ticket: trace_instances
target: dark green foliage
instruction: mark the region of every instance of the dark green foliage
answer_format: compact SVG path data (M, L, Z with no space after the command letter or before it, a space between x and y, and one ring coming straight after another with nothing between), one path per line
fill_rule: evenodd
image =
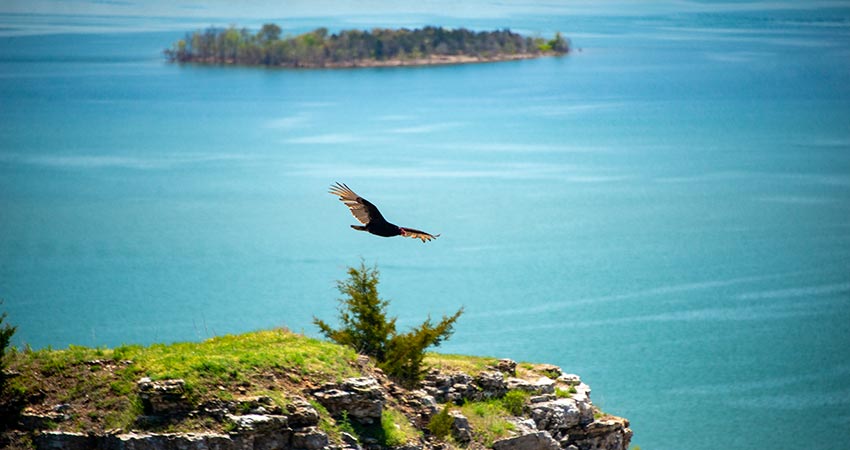
M264 24L260 30L257 35L257 40L262 43L267 43L273 41L278 40L282 31L282 30L278 25L274 24Z
M386 310L388 302L379 298L377 288L379 273L376 267L368 268L362 261L360 268L348 268L349 280L338 282L338 288L345 298L340 299L339 317L342 327L336 330L320 319L314 317L314 322L325 336L337 343L351 347L360 353L374 357L381 368L404 384L414 384L420 379L425 351L428 347L437 346L453 334L453 326L463 311L463 307L450 317L444 316L440 322L435 324L429 318L419 326L406 333L398 333L396 329L396 318L387 319Z
M331 35L325 27L293 37L280 38L281 28L274 24L265 24L256 34L232 26L226 29L212 28L188 34L164 52L169 60L178 62L231 63L293 67L323 67L329 65L352 65L358 62L369 61L406 60L442 56L462 55L486 57L495 57L501 55L550 53L563 54L569 51L568 43L559 32L550 42L540 38L524 37L507 29L494 31L475 32L464 28L450 29L430 26L419 29L384 29L376 28L370 31L346 30Z
M379 298L377 288L379 274L377 268L367 268L362 261L359 269L348 267L349 280L337 282L338 290L346 297L340 300L339 317L342 327L336 330L323 321L314 318L314 322L325 336L337 343L354 348L358 353L374 357L379 361L386 360L387 344L391 334L395 332L395 318L388 320L385 312L388 302Z
M560 32L556 32L555 36L552 40L548 41L548 45L551 51L558 53L567 53L569 50L569 44Z
M437 324L432 324L430 317L418 327L407 333L393 335L387 346L386 357L384 361L379 361L379 366L388 373L406 382L411 383L418 381L422 373L422 367L426 349L431 346L437 346L452 334L454 323L464 311L461 307L453 316L445 317Z
M514 416L521 416L530 396L528 392L517 390L511 390L506 393L501 400L503 406L508 412Z
M357 432L351 422L348 416L348 412L343 410L340 418L336 420L339 431L347 433L356 436Z
M432 417L428 424L428 430L436 437L440 439L444 439L450 435L453 422L454 419L449 415L449 407L447 403L441 411Z
M7 313L3 312L0 316L0 393L2 393L5 388L6 382L6 376L4 372L6 368L6 352L9 347L12 337L16 331L17 327L6 324L3 323L7 317ZM0 305L2 305L2 300L0 300Z

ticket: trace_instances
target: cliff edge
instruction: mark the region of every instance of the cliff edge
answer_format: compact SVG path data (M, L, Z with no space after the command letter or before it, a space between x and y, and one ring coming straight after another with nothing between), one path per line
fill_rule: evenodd
M110 350L73 347L67 350L17 351L12 354L7 387L0 401L3 431L0 448L139 450L274 450L347 450L489 448L496 450L627 449L632 435L627 419L606 415L591 403L590 388L578 377L552 365L520 363L504 359L429 354L426 363L431 368L416 388L403 387L386 376L368 357L357 355L349 349L282 330L274 330L216 338L200 343L126 347Z

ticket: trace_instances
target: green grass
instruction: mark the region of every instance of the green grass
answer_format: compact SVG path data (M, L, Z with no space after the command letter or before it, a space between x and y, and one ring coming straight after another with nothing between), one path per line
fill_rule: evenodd
M124 345L111 349L72 346L64 350L14 350L8 354L9 367L21 373L7 391L23 399L30 393L47 392L45 402L68 403L85 412L62 426L82 428L130 428L142 408L135 393L137 380L145 376L155 380L178 378L185 379L187 398L196 403L233 394L238 388L246 395L268 395L269 391L284 391L271 397L281 406L285 405L287 387L299 391L298 382L305 379L316 384L361 375L355 367L356 352L346 347L305 337L280 328L237 335L220 336L201 342L189 342L148 346ZM269 379L282 380L273 388L269 386ZM94 360L105 361L110 364L93 364Z
M555 393L557 398L571 398L573 394L577 392L575 388L571 386L569 389L563 389L559 387L555 389Z
M494 441L500 438L505 437L516 427L508 419L512 415L505 407L500 399L495 399L478 402L468 402L461 407L461 412L468 420L474 432L474 439L478 442L486 447L491 447Z
M308 338L283 330L268 330L238 335L227 335L196 343L192 342L169 344L158 344L147 347L121 347L120 358L132 360L144 375L155 380L159 379L182 378L193 392L202 394L220 385L246 384L251 376L267 371L292 372L300 376L309 375L313 378L332 380L358 375L351 364L356 358L356 353L349 349L326 342Z
M383 433L383 445L392 447L399 446L416 440L421 436L421 432L414 428L407 418L397 410L386 408L382 411L381 426Z
M433 353L427 353L424 360L425 366L431 368L437 368L443 371L458 371L473 375L485 370L499 362L497 358Z
M154 379L169 378L182 378L188 380L198 378L215 378L227 380L257 369L284 369L304 374L354 376L350 363L356 358L356 352L334 344L309 338L283 330L268 330L239 335L228 335L214 338L198 343L157 344L147 348L130 347L124 356L145 368L146 374Z
M308 401L319 414L319 421L318 428L326 434L328 435L330 441L337 443L341 442L341 428L338 423L331 416L327 409L320 403L314 400Z

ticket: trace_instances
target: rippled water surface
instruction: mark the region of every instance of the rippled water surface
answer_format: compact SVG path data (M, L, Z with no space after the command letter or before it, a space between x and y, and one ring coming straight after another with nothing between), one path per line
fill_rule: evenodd
M575 51L567 57L492 64L396 69L296 70L168 65L159 52L186 32L212 24L256 26L267 19L252 9L204 14L119 15L104 1L102 14L0 13L0 294L11 323L19 325L14 344L60 348L72 344L94 346L179 341L278 326L316 335L311 317L333 318L337 310L335 282L362 259L380 268L382 293L403 326L466 307L455 334L440 350L557 363L592 384L595 403L632 421L635 443L646 449L844 448L850 415L850 121L850 6L813 3L647 4L646 11L562 7L480 3L481 15L464 9L448 16L409 7L373 15L273 14L291 34L322 25L332 28L437 25L511 29L546 36L559 30L572 39ZM378 205L390 221L443 235L428 245L402 238L384 239L350 230L354 219L326 189L339 180Z

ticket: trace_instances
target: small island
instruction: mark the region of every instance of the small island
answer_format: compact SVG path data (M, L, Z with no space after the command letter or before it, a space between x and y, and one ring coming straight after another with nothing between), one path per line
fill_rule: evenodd
M281 37L282 28L274 24L264 24L256 34L245 28L211 28L190 33L163 52L170 62L185 63L251 65L296 68L332 68L410 66L502 61L564 55L569 52L569 43L559 31L552 39L522 36L507 29L494 31L473 31L463 28L451 29L429 26L419 29L400 29L346 30L330 34L327 28L319 28L310 32L290 37Z

